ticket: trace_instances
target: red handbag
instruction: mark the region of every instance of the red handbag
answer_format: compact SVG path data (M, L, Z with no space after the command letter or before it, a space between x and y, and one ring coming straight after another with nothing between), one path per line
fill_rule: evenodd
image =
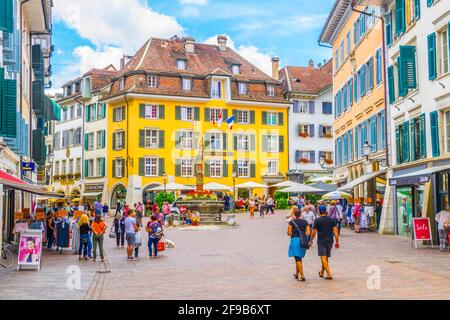
M166 242L162 241L158 243L158 251L165 251L165 243Z

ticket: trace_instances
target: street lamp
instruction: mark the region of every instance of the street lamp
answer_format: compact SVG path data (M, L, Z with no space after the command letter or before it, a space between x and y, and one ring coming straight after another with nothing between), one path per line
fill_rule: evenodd
M235 187L236 183L237 172L235 171L232 172L233 184L233 201L235 201L236 197L236 191Z
M163 174L164 188L164 192L166 192L167 177L167 175L165 171Z
M369 159L369 157L372 151L372 147L369 143L367 140L363 146L363 152L365 159L366 162L372 163L376 162L380 165L384 167L387 167L388 165L387 159L383 158L384 159Z

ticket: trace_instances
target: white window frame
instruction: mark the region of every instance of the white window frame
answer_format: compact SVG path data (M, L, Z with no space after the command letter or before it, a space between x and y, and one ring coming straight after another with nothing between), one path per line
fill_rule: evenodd
M248 110L238 110L238 114L237 121L238 124L249 124L250 122L250 111Z
M237 151L244 152L248 152L250 149L250 135L246 133L238 133L237 136Z
M97 131L97 149L99 149L103 148L103 144L102 146L103 141L103 137L105 133L105 131L104 130L101 130Z
M119 81L119 91L123 91L125 87L125 79L123 78L122 77Z
M159 130L155 129L146 128L144 132L144 144L145 148L150 148L152 149L159 148Z
M211 93L211 97L217 99L221 99L223 95L223 85L221 81L212 81L212 85L211 83L212 88Z
M180 146L182 150L192 150L194 145L193 141L194 137L194 131L190 130L184 130L180 131Z
M186 66L187 66L186 60L182 59L177 59L177 66L178 70L186 70Z
M193 159L186 159L186 158L180 160L180 172L182 177L193 177L194 174L193 169Z
M299 157L302 159L307 159L310 163L311 161L311 151L309 150L297 150L299 151L301 156Z
M279 152L279 135L272 134L268 134L270 135L267 135L267 152L273 153L278 152Z
M88 168L87 177L94 177L95 172L94 170L94 166L95 164L94 159L88 159Z
M235 76L236 75L240 74L240 65L236 64L233 64L232 67L232 72Z
M151 120L155 120L159 119L159 107L158 105L154 105L146 104L144 110L145 108L145 119Z
M93 132L89 133L88 134L88 150L94 150L95 148L95 136Z
M182 78L182 90L185 91L191 91L192 89L192 79L190 78Z
M250 176L250 162L247 158L246 160L237 160L237 171L238 177L243 178L249 178Z
M439 61L439 71L441 75L444 74L448 73L450 70L450 60L449 51L448 34L447 25L442 31L438 32L438 33L439 55L438 57ZM445 49L444 46L444 41L446 44ZM444 58L446 55L446 64Z
M122 150L124 147L124 139L125 131L118 131L113 134L117 135L115 137L115 147L114 145L115 150ZM120 144L119 142L120 140Z
M267 175L278 175L279 171L279 160L273 159L271 159L267 161ZM275 167L274 165L275 163Z
M148 75L147 82L148 87L153 88L157 88L158 86L158 80L157 76L153 75Z
M73 169L74 161L73 159L69 159L68 164L68 174L73 174Z
M309 133L310 126L309 124L305 124L301 123L300 125L299 123L299 133L307 134L309 137L310 131Z
M77 158L75 164L76 165L75 170L75 174L81 174L81 158Z
M450 153L450 109L444 111L444 115L445 133L445 147L446 153Z
M147 177L151 177L158 176L158 167L159 159L155 157L145 157L144 160L144 175Z
M299 109L298 107L299 112L297 113L302 114L308 114L309 112L309 101L305 100L299 100L298 103Z
M115 115L114 117L116 120L116 122L119 122L124 120L124 108L125 107L121 106L113 109L114 115Z
M276 112L267 112L267 125L271 125L275 126L278 125L278 113Z
M219 121L220 113L221 113L223 109L219 108L211 108L210 111L210 121L211 123L215 123Z
M223 150L223 133L218 131L213 131L215 132L210 132L210 150L214 151L218 151ZM215 140L214 144L213 142L213 136Z
M181 107L181 120L184 121L194 121L195 115L194 107Z
M238 82L238 94L241 95L246 95L247 93L247 84L244 82Z
M221 178L222 176L222 160L210 160L210 177L215 178Z
M123 178L122 174L122 170L124 167L124 159L116 159L116 170L115 174L116 178Z
M274 97L275 95L275 86L273 84L269 84L268 86L267 84L267 95L271 97Z

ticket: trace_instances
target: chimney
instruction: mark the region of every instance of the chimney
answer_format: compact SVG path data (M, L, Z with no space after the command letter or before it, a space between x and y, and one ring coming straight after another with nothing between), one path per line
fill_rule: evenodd
M311 58L308 63L308 67L313 68L314 68L314 62Z
M195 52L195 39L191 37L183 37L182 39L184 46L186 55L187 54L194 54Z
M218 35L217 38L217 40L220 51L226 51L227 39L227 37L223 35Z
M279 80L279 66L280 58L278 57L273 57L271 61L272 61L272 78L276 79L274 80Z
M120 69L123 69L127 64L133 57L131 56L123 55L123 56L120 61Z

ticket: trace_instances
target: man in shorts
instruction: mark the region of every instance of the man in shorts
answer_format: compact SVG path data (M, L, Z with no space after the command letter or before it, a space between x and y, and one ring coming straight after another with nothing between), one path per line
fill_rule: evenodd
M127 254L128 260L134 260L133 254L136 240L136 234L137 228L135 215L136 215L134 210L131 210L130 213L125 220L124 225L125 223L125 238L127 242Z
M331 271L329 264L329 259L331 256L331 252L335 238L336 242L335 245L336 249L339 248L339 235L335 220L327 216L327 210L326 206L322 205L319 208L319 217L314 221L314 225L312 233L310 239L310 246L313 246L313 241L317 233L318 236L317 242L318 248L318 254L321 260L322 264L322 268L319 273L319 277L323 278L326 271L327 275L324 279L329 280L333 279Z

